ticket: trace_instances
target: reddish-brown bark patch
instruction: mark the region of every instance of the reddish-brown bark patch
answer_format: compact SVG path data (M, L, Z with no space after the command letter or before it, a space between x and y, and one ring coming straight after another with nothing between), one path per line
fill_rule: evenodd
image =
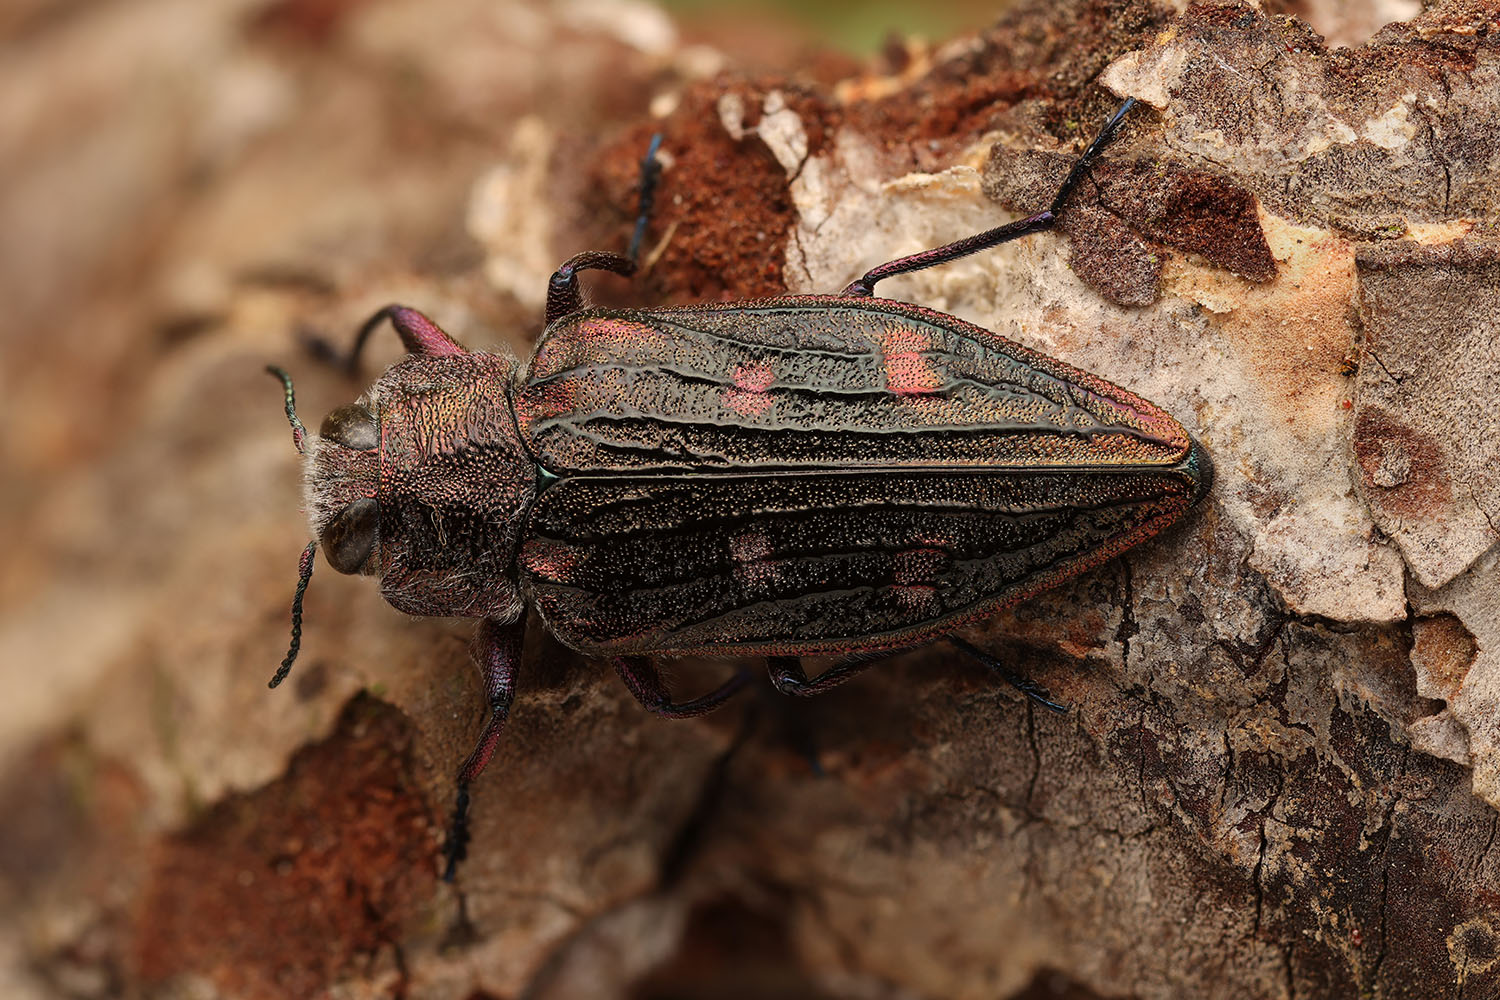
M779 78L700 84L689 89L677 110L662 121L639 124L606 146L595 159L583 197L580 223L595 245L623 249L635 217L642 158L654 131L663 134L662 151L671 164L661 175L641 256L648 258L661 251L630 297L641 302L692 302L756 298L782 293L786 238L795 218L786 172L752 130L736 141L723 126L718 108L720 97L733 94L743 105L747 131L758 125L765 97L775 90L799 116L807 135L810 156L822 150L838 117L824 95ZM601 284L600 296L618 295Z
M1139 161L1127 164L1113 164L1096 172L1100 201L1146 238L1200 256L1216 266L1253 281L1264 282L1275 276L1276 267L1259 221L1255 198L1250 192L1221 177L1201 171L1163 168L1155 163Z
M400 941L402 928L432 891L434 882L434 819L423 794L412 752L414 732L400 711L363 694L348 704L329 739L297 752L283 777L256 791L221 801L184 831L161 841L141 905L134 956L142 979L156 983L189 973L209 978L228 994L246 998L312 997L357 963Z
M1070 236L1072 264L1082 278L1108 298L1123 305L1146 305L1156 300L1162 265L1161 246L1199 255L1213 265L1253 281L1264 282L1276 276L1276 266L1260 224L1255 195L1224 178L1169 163L1145 160L1125 163L1105 161L1092 170L1090 182L1080 186L1058 225ZM1043 153L1010 149L998 144L992 147L984 175L984 192L1012 212L1034 212L1046 206L1074 161L1076 153Z
M1066 216L1066 228L1069 235L1069 265L1082 279L1106 298L1120 305L1135 306L1149 305L1159 297L1163 257L1153 246L1140 238L1114 214L1095 206L1081 205Z
M1438 444L1430 436L1415 429L1382 406L1371 404L1360 409L1356 417L1352 443L1355 459L1367 489L1378 493L1382 507L1399 516L1425 519L1439 517L1452 503L1450 477L1444 468Z
M1451 700L1457 696L1478 653L1478 649L1474 636L1457 616L1448 612L1420 618L1413 624L1412 660L1441 691L1444 700Z

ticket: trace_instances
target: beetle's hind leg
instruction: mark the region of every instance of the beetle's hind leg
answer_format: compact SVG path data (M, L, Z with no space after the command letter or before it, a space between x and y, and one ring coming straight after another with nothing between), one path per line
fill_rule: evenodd
M691 718L705 714L717 708L744 689L749 680L749 674L738 670L735 675L715 690L698 698L684 702L674 702L658 670L649 658L637 656L622 656L614 658L614 666L630 693L646 708L659 715L670 718Z
M774 688L783 695L799 697L810 697L824 693L852 679L883 660L909 650L897 649L852 654L825 670L815 678L809 679L804 670L800 658L795 656L771 656L766 658L769 677ZM809 765L811 772L817 777L825 773L818 753L815 734L804 727L794 723L788 726L788 735Z
M633 276L637 269L640 250L654 203L655 191L661 172L661 164L657 156L663 136L659 133L654 135L642 163L637 217L626 256L606 251L587 251L573 256L563 263L549 279L545 319L547 324L582 308L582 298L577 273L588 270L605 270L626 277Z

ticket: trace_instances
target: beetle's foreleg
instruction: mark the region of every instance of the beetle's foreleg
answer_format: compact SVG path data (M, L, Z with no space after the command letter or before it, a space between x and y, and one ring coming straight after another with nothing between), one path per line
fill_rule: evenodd
M482 674L490 716L473 750L459 771L457 798L444 849L444 881L452 881L457 864L466 856L468 839L467 814L469 802L469 786L482 772L494 754L506 722L515 692L516 676L521 654L525 621L524 617L513 623L503 623L493 619L484 619L476 632L473 656Z
M304 340L307 347L318 360L331 364L350 374L357 373L360 354L370 337L383 321L390 320L408 353L432 357L468 353L430 319L417 310L393 303L380 309L362 324L348 353L342 354L319 334L305 332Z
M362 324L349 353L342 363L350 373L357 369L359 356L374 330L386 319L390 320L405 349L412 354L433 357L463 354L468 352L423 313L396 303L381 308Z
M1064 713L1068 711L1067 707L1052 700L1050 694L1044 687L1014 672L996 658L984 652L965 640L952 635L945 637L948 643L979 662L1029 699L1053 712Z
M306 346L319 360L332 364L350 374L357 373L360 356L370 336L388 318L408 353L431 357L463 354L467 351L424 314L414 309L397 304L390 304L377 311L362 324L348 353L343 355L319 334L304 334Z
M1116 136L1128 112L1135 104L1134 98L1127 98L1120 107L1108 120L1072 167L1047 209L1023 219L935 248L890 261L871 270L844 289L842 295L872 297L876 283L890 277L947 263L1020 237L1051 228L1066 201L1099 154Z
M631 694L645 707L655 713L670 718L690 718L705 714L717 708L744 688L750 679L747 673L740 671L714 691L690 701L679 703L673 701L657 669L647 657L623 656L614 658L615 668Z

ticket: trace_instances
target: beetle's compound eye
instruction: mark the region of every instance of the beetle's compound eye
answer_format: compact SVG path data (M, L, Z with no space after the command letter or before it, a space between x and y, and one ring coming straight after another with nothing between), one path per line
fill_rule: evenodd
M319 431L320 436L356 451L368 451L377 447L379 439L374 417L367 409L357 404L350 404L334 410L324 419Z
M345 574L357 574L368 560L379 539L379 505L375 499L363 498L349 504L325 527L320 538L325 557L334 569Z

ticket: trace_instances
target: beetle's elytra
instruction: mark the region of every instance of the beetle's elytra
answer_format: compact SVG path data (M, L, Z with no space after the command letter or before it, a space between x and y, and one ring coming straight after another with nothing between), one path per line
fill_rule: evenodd
M298 649L301 602L317 545L340 572L377 576L388 602L409 614L479 617L476 651L492 715L458 777L459 801L447 848L447 876L465 852L467 791L494 751L512 699L528 605L558 640L586 654L610 657L633 694L655 712L680 718L713 709L744 686L743 674L692 702L673 701L651 657L706 653L765 655L777 687L790 694L816 694L859 672L881 653L922 644L1097 565L1176 521L1209 490L1212 472L1206 453L1169 413L1118 386L943 313L872 296L875 282L1049 228L1090 163L1116 132L1133 102L1126 100L1079 159L1046 212L875 269L837 295L798 296L720 305L629 310L582 308L576 273L593 267L631 274L641 226L628 256L594 252L573 257L552 277L546 328L530 361L465 350L414 309L388 306L362 328L350 362L375 326L389 318L409 352L356 403L336 410L309 436L295 417L290 380L281 372L296 443L306 454L307 503L316 541L305 550L293 613L293 644L272 686L285 676ZM817 678L807 679L797 657L823 653L845 657ZM643 218L654 179L654 145L642 187Z

